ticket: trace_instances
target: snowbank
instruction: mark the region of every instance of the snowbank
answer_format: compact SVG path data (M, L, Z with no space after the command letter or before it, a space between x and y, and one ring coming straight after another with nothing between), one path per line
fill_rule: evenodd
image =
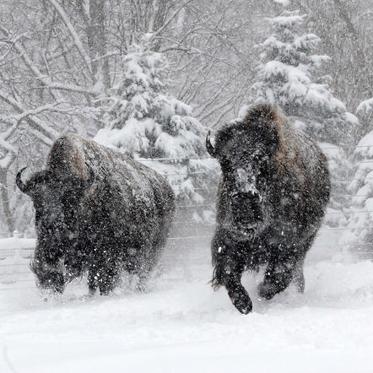
M246 317L240 314L233 308L224 290L213 292L208 283L211 274L208 245L195 247L190 253L167 252L163 261L164 273L154 280L148 293L138 294L124 289L113 296L86 298L82 296L87 290L79 283L72 284L64 295L44 302L30 282L29 287L0 293L0 373L55 373L150 372L154 373L181 372L256 372L317 373L328 372L370 372L373 361L373 263L366 261L358 262L341 257L334 246L332 236L320 237L305 266L306 292L301 296L292 287L269 302L257 299L255 289L261 275L245 275L244 282L254 300L254 312Z

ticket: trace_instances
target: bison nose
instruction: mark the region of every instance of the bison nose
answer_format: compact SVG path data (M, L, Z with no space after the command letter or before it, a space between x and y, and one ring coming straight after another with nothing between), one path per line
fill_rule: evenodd
M251 228L263 220L263 213L261 204L261 200L259 194L245 193L238 193L232 196L231 195L231 200L232 216L234 225L242 232L248 230L248 234Z
M252 171L251 167L247 170L242 168L238 168L236 172L235 179L235 185L237 189L240 193L256 195L260 195L256 187L256 178Z

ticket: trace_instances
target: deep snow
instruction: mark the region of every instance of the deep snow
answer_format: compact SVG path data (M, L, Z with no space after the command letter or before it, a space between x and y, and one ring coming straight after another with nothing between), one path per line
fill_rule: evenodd
M84 297L86 290L84 284L72 283L63 296L44 301L32 283L32 274L21 274L21 281L0 285L0 373L140 372L209 372L296 373L373 372L373 263L369 261L358 261L336 248L336 233L319 239L309 256L305 267L306 291L300 296L292 287L269 302L257 300L255 286L261 280L261 275L245 275L244 282L253 298L254 312L245 316L239 314L231 304L224 290L213 292L208 283L211 275L208 242L199 242L193 250L183 252L176 249L167 251L163 260L163 272L152 283L147 293L140 294L123 289L108 297Z

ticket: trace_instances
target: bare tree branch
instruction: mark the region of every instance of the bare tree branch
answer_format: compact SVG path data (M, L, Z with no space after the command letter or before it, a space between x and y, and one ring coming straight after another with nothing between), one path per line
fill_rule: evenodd
M69 18L63 8L57 1L58 0L47 0L55 9L65 24L71 35L77 48L83 59L89 71L92 72L90 57L86 51L80 38L74 27L70 21Z

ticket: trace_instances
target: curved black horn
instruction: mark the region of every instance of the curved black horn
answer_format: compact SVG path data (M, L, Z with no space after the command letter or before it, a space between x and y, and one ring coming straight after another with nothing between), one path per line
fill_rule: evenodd
M28 167L24 167L17 173L16 178L16 183L17 187L22 191L20 192L27 193L28 189L26 184L22 181L22 175L23 171Z
M208 153L213 157L215 157L216 153L216 152L212 144L210 139L211 131L209 130L207 135L206 138L206 148Z

